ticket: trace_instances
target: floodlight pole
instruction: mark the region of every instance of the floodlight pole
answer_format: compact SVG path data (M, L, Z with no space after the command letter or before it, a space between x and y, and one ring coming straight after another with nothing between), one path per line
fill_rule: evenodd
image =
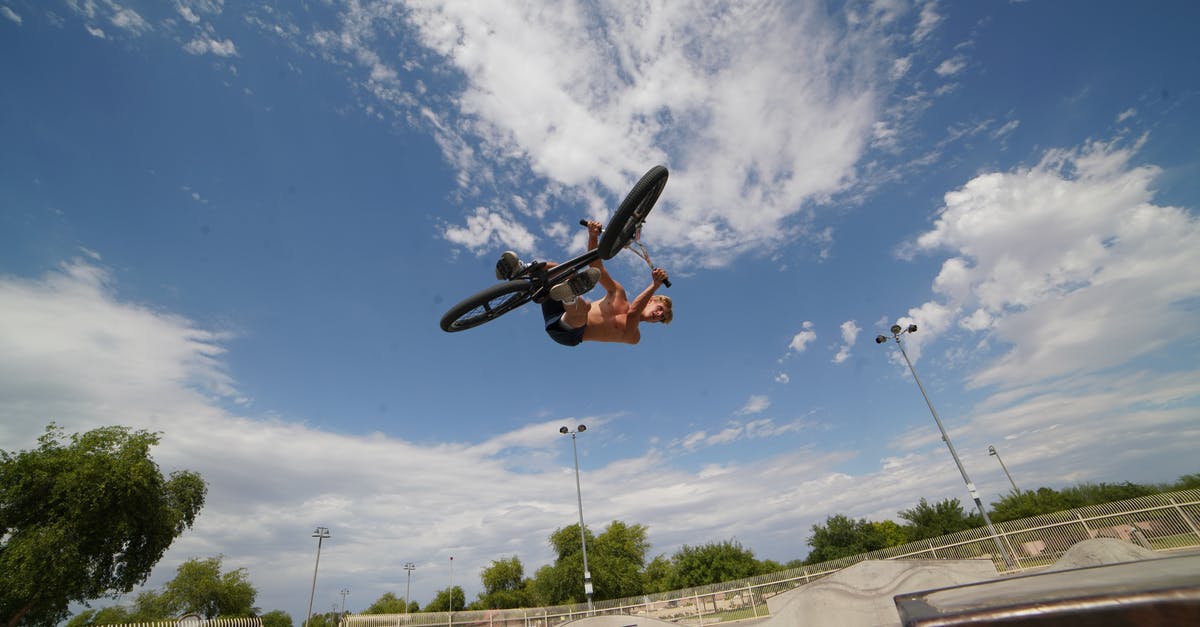
M312 534L312 537L318 538L318 547L312 582L312 587L310 593L310 599L304 625L307 627L311 621L313 600L315 595L315 588L321 548L323 539L330 538L329 528L323 527L317 527Z
M989 455L996 457L1013 488L1015 494L1019 495L1020 491L995 447L991 445L988 446Z
M943 440L947 446L960 472L968 490L978 510L981 514L988 530L999 552L1008 568L1013 568L1013 562L1005 550L985 508L982 503L975 486L969 477L942 423L923 386L911 361L907 355L900 337L904 333L915 333L917 329L916 324L911 324L906 328L902 328L898 325L893 325L890 330L893 338L900 350L937 425ZM884 335L878 335L875 342L882 344L888 340Z
M581 537L581 544L583 563L584 585L589 615L593 615L593 588L590 573L588 566L585 531L582 506L579 466L576 439L577 433L586 431L586 425L580 424L574 432L564 426L559 429L561 434L570 434L573 448L579 517L579 525Z
M407 572L407 577L405 601L405 614L409 614L409 604L411 585L411 573L415 568L415 564L411 562L406 562L403 567Z

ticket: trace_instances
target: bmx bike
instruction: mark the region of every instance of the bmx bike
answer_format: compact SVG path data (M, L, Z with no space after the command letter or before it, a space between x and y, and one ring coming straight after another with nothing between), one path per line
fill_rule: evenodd
M602 232L597 247L567 261L549 268L547 262L536 262L524 269L511 280L500 282L462 301L447 311L440 320L440 327L447 332L463 331L489 322L531 301L540 303L549 298L550 287L565 280L597 259L609 260L619 252L637 241L643 224L665 186L669 171L661 165L650 169L632 188ZM639 255L649 263L649 258L643 249ZM581 224L586 225L588 221L580 220ZM664 285L671 286L668 280Z

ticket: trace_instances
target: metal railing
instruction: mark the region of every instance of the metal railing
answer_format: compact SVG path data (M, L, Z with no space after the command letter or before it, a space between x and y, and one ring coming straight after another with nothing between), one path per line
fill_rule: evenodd
M143 622L115 624L107 627L262 627L262 620L258 617L248 617L203 619L197 617L189 616L185 618Z
M1184 490L1098 505L996 524L995 538L984 527L794 569L729 582L638 597L594 602L593 614L629 614L696 626L769 616L767 599L866 560L967 559L990 559L999 574L1013 574L1050 566L1075 543L1095 537L1118 538L1157 552L1200 548L1200 490ZM474 627L550 627L589 615L586 603L542 608L376 615L346 615L339 627L469 626ZM1012 560L1011 566L996 552L997 538Z

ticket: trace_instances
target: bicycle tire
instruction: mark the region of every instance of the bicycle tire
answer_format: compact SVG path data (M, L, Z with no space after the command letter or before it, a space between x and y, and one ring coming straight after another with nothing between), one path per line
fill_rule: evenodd
M447 311L441 319L440 326L445 332L455 332L473 328L495 319L530 301L534 291L534 283L527 280L513 280L496 284L462 301Z
M631 241L655 204L665 185L668 177L668 169L657 164L644 174L622 202L602 234L598 244L598 251L601 258L607 260L612 258Z

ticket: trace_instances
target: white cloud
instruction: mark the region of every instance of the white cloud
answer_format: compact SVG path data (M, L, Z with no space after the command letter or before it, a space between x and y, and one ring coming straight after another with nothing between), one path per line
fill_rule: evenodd
M1095 142L1078 149L1049 151L1038 165L1010 172L982 174L948 195L933 229L917 238L917 246L924 251L948 250L953 253L933 283L942 300L921 307L942 314L929 335L951 328L947 318L968 310L967 328L984 329L1009 352L971 377L973 384L1013 385L1081 371L1096 372L1158 349L1183 336L1195 321L1185 304L1200 295L1200 275L1189 270L1200 264L1200 229L1194 216L1180 208L1153 205L1152 183L1160 171L1152 166L1134 166L1130 162L1136 148L1121 148L1115 144ZM921 334L909 340L919 346Z
M85 30L91 35L96 38L101 39L106 39L107 37L104 31L100 28L89 25L85 25Z
M765 395L752 395L748 400L745 405L736 412L737 415L745 415L761 413L770 407L770 399Z
M1010 120L1000 127L990 133L990 137L995 140L1004 140L1014 131L1018 128L1020 124L1019 120Z
M786 373L781 372L775 377L775 381L777 382L786 384L790 382L790 376Z
M943 19L941 15L937 12L937 2L934 0L929 0L922 5L919 17L919 22L913 34L913 39L918 42L923 41L940 24Z
M833 363L844 363L850 356L851 350L861 330L854 320L849 320L842 323L840 327L843 343L838 352L833 359Z
M110 3L110 6L113 10L113 14L110 19L111 23L115 26L136 35L145 32L151 28L148 22L135 11L125 7L121 7Z
M958 73L965 68L967 63L965 58L961 55L957 55L945 60L935 68L935 72L940 76L945 77L952 76Z
M478 207L472 216L468 217L464 226L447 226L443 232L445 239L480 254L491 248L511 249L519 253L532 253L535 249L536 237L521 224L505 214Z
M190 41L184 46L184 50L190 54L196 55L211 54L222 57L236 56L237 52L235 44L230 39L219 40L203 37L199 37Z
M795 334L789 344L789 349L799 353L803 352L806 349L807 345L816 339L816 333L812 329L814 324L810 321L805 321L802 325L803 330Z
M1135 108L1130 108L1123 111L1118 115L1116 119L1117 123L1121 123L1135 116L1136 116L1137 112Z
M22 18L10 8L7 6L0 6L0 15L13 22L19 25L23 22Z
M702 256L701 265L723 265L743 251L765 249L804 235L812 208L843 192L859 193L856 165L872 139L882 102L889 96L902 37L896 37L906 5L875 7L855 15L849 30L834 24L822 11L802 3L726 4L716 8L695 0L649 6L625 1L602 5L522 3L358 2L343 9L338 30L318 30L309 39L321 54L349 61L359 70L359 84L406 118L428 124L468 193L509 189L506 181L540 177L560 188L560 200L585 204L592 215L608 215L612 197L620 197L649 165L667 161L673 179L647 235L660 246ZM427 50L412 56L443 66L466 80L450 106L425 106L426 94L402 86L404 75L380 66L385 43L400 25L412 29ZM390 89L371 85L382 76Z

